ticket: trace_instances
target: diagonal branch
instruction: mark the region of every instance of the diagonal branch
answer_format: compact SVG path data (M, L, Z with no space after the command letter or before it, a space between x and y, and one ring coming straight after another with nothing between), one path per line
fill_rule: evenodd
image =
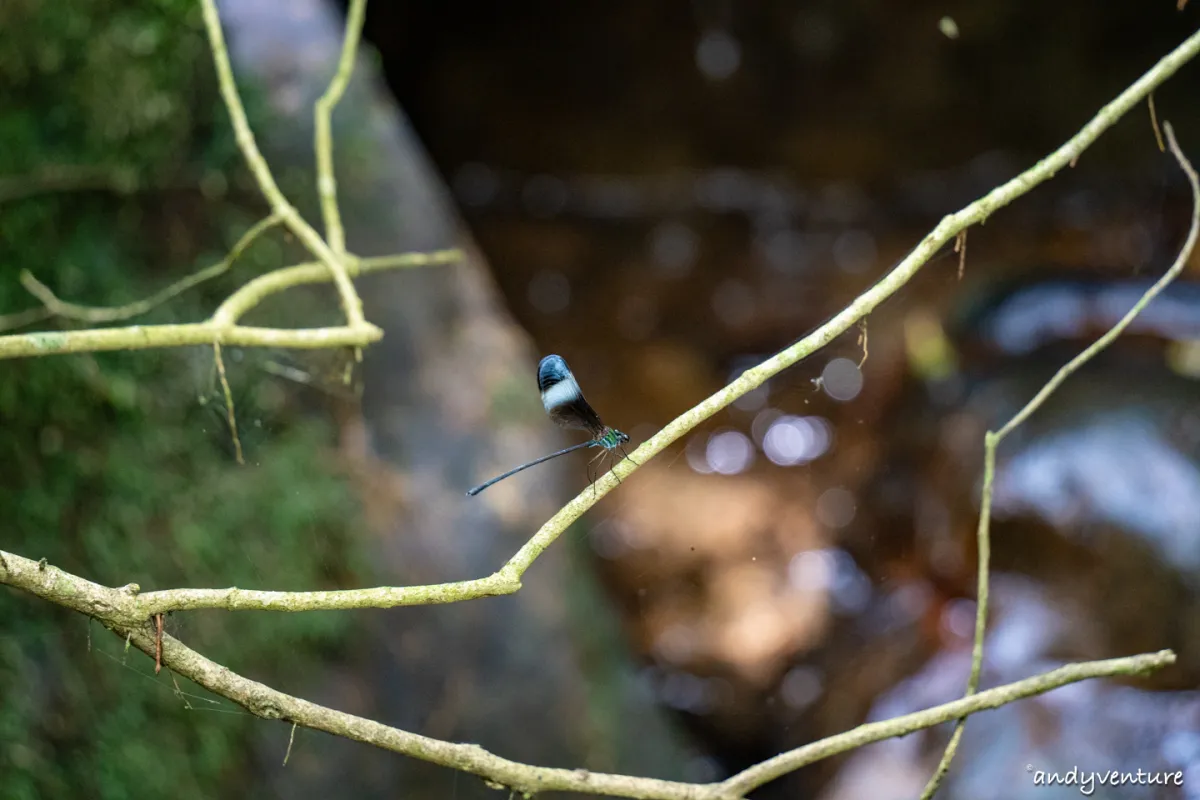
M675 419L624 460L554 515L505 566L501 572L518 579L537 557L579 516L641 465L721 409L830 343L905 285L929 259L971 225L984 223L991 214L1032 190L1072 163L1104 132L1200 51L1200 35L1197 31L1097 113L1074 137L1029 169L959 211L944 218L894 269L826 323L777 355L748 370L724 388Z
M458 583L411 587L387 587L336 592L248 592L237 589L214 590L180 589L156 594L155 611L189 608L308 610L358 608L380 601L390 606L418 603L425 592L440 598L432 602L454 602L519 590L522 575L562 532L634 470L709 417L780 372L816 352L866 316L905 285L932 256L971 225L981 224L994 212L1032 190L1072 162L1108 128L1200 51L1200 32L1196 32L1108 104L1073 137L1033 167L955 213L947 216L895 268L838 314L793 345L746 372L731 383L673 421L634 451L635 460L625 459L554 514L493 576ZM226 303L238 313L240 306L231 299ZM0 336L0 358L4 357L4 339ZM260 289L273 277L264 275ZM311 270L307 265L293 270Z
M605 773L531 766L505 759L476 745L452 743L426 737L305 701L239 675L210 660L167 634L161 637L161 661L174 672L239 705L259 717L318 730L479 776L491 785L530 795L548 791L562 791L651 800L736 800L757 787L808 764L866 744L915 732L959 717L1046 692L1063 685L1093 678L1145 674L1173 664L1176 656L1169 651L1072 665L920 712L885 721L866 724L845 733L786 752L717 784L693 784ZM104 587L40 562L0 551L0 581L93 618L153 658L157 650L156 634L137 609L137 585L116 589Z

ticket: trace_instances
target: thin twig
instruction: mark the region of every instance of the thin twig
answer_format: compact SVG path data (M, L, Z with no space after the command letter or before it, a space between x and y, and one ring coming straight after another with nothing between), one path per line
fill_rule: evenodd
M160 613L155 616L155 676L160 673L162 666L162 644L164 620L164 615Z
M1154 93L1152 91L1148 96L1148 106L1150 118L1157 146L1160 152L1165 152L1166 150L1161 132L1159 126L1156 113L1154 97Z
M285 754L282 764L282 766L287 766L293 746L297 723L293 722L287 748Z
M1171 124L1163 122L1169 148L1188 180L1192 190L1193 205L1191 223L1187 237L1175 261L1162 277L1151 286L1125 315L1102 336L1060 369L1025 406L997 431L986 433L982 498L977 533L978 564L976 618L971 670L966 691L968 697L978 689L982 665L988 606L990 543L990 523L997 448L1004 438L1024 422L1075 372L1115 341L1145 307L1156 297L1183 271L1190 259L1200 234L1200 178L1178 145ZM965 717L958 721L937 768L921 795L922 800L929 800L937 791L954 758L966 721Z
M862 355L858 365L860 371L868 359L869 352L868 347L868 327L867 318L863 317L859 322L860 331L858 342L862 351Z
M964 275L966 258L968 229L963 228L955 238L954 251L959 254L959 259L957 277L960 282Z
M174 670L171 670L171 677L174 688L174 693L183 703L186 710L194 710L194 707L190 703L185 693L184 693L179 685L175 675Z
M281 221L279 216L272 214L254 225L242 235L224 259L174 283L148 298L117 307L92 307L63 301L26 269L20 275L21 284L42 303L50 315L96 324L123 320L144 314L193 287L226 273L237 259L258 236Z
M1165 121L1162 126L1166 134L1168 148L1188 178L1193 194L1193 214L1189 232L1177 258L1169 269L1113 327L1089 347L1066 365L1036 394L1034 398L997 433L998 438L1002 439L1023 422L1069 377L1094 356L1107 347L1128 327L1145 306L1161 293L1186 267L1200 232L1200 182L1192 165L1179 148L1171 125Z
M44 307L36 307L27 310L6 315L0 315L0 331L12 330L49 319L54 315Z
M331 118L333 110L341 100L352 75L365 15L366 0L351 0L347 15L343 44L336 71L326 91L316 102L314 108L314 141L317 175L317 185L327 238L331 249L339 256L346 254L345 235L340 216L337 199L337 188L332 153Z
M242 447L238 431L232 393L227 377L220 344L215 342L213 346L214 354L214 360L222 387L227 411L227 419L235 449L236 462L240 465L245 465Z
M51 165L42 168L29 175L0 177L0 204L48 193L93 190L110 191L120 194L128 194L138 188L138 176L136 170L130 167L114 166L93 166Z

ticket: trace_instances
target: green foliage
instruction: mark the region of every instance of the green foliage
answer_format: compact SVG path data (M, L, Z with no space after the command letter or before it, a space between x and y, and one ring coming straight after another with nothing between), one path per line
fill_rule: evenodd
M214 394L211 350L103 354L0 362L0 533L4 547L112 586L137 581L144 590L189 586L313 589L356 585L358 509L346 480L330 465L328 427L302 416L267 376L230 365L249 466L234 466L224 410L199 403ZM239 167L223 110L214 90L209 55L194 0L51 2L47 0L0 1L0 104L0 316L35 305L16 279L27 268L65 299L106 306L139 298L218 258L263 211L221 200ZM264 724L180 679L181 696L167 670L155 678L152 663L95 624L18 593L0 591L0 794L7 798L207 798L245 794L251 738ZM166 628L218 661L262 679L302 675L350 632L345 614L239 614L200 612L169 616ZM199 320L245 275L282 265L283 249L269 241L257 243L231 277L177 299L142 321Z
M164 0L134 4L100 0L80 3L58 3L47 0L9 0L0 7L0 29L9 32L0 47L0 93L9 98L37 100L35 104L7 104L0 121L0 174L13 174L30 165L30 154L37 154L33 165L68 164L131 164L160 169L177 158L196 129L189 87L207 55L197 4L188 0Z

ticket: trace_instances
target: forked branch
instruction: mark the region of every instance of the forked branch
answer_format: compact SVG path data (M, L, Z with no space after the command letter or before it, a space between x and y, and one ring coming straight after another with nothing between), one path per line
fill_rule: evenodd
M1192 214L1188 233L1176 259L1160 279L1153 284L1119 321L1104 334L1060 369L1025 406L997 431L986 433L981 506L977 530L977 595L975 628L971 668L966 691L968 697L977 691L981 673L988 611L990 544L990 526L997 448L1007 436L1023 423L1072 375L1115 341L1154 298L1182 273L1193 255L1200 232L1200 181L1194 168L1178 145L1172 126L1163 122L1169 150L1186 176L1192 192ZM966 721L965 717L958 721L938 766L922 794L922 800L932 799L949 768L960 743Z

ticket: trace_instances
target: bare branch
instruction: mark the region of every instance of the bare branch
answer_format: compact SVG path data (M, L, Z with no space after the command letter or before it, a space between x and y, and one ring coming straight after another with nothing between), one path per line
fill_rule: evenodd
M383 333L369 323L362 329L341 328L319 329L270 329L243 327L235 324L239 318L267 297L295 286L329 281L332 277L324 264L308 263L279 269L252 280L228 297L207 322L177 325L157 325L91 330L40 332L0 336L0 359L31 356L111 350L128 350L219 343L228 346L261 346L309 349L344 346L363 346L379 339ZM356 276L392 269L442 265L462 259L461 250L450 249L428 253L408 253L361 259L348 255L350 273ZM6 321L12 327L46 318L50 313L44 309L33 309L0 318L0 331Z
M90 323L113 322L142 314L202 282L223 274L256 237L275 224L284 223L319 260L321 265L309 264L278 270L249 283L227 299L207 323L141 326L114 329L57 331L0 336L0 359L54 354L185 346L198 344L301 348L352 347L360 357L362 347L381 338L381 330L364 319L361 302L349 275L397 267L443 264L461 257L456 249L427 254L406 254L361 260L345 253L334 187L322 200L325 213L339 231L337 253L304 220L283 195L255 141L236 87L214 0L200 0L218 79L239 147L273 213L245 233L223 261L187 277L144 300L114 308L89 307L61 300L29 272L22 273L22 282L45 306L0 317L0 331L36 323L55 315ZM336 283L347 320L346 327L292 330L241 327L235 321L265 297L294 285L318 282L330 278ZM338 71L317 109L318 125L328 127L329 115L344 92L353 64L365 6L364 0L353 0ZM328 136L318 136L319 173L329 180L318 180L333 187L331 143Z
M47 320L54 315L44 307L37 307L0 316L0 331L11 330Z
M486 578L434 585L403 587L382 587L348 590L301 592L263 591L233 588L219 589L175 589L142 593L136 604L138 618L145 619L158 612L204 609L285 611L340 610L443 604L515 593L522 585L495 574Z
M210 346L215 342L228 346L312 349L367 345L382 338L382 331L368 322L356 329L348 327L291 329L277 329L239 326L223 327L211 322L202 323L159 325L70 331L40 332L0 336L0 359L73 353L203 345Z
M992 689L923 711L884 721L865 724L842 734L836 735L782 754L752 767L725 781L722 785L740 795L795 770L823 759L885 739L899 737L964 716L1008 704L1016 700L1040 694L1070 683L1096 678L1149 673L1174 663L1175 655L1169 649L1157 653L1067 665L1040 675Z
M139 179L136 171L131 167L95 165L49 165L29 175L0 177L0 204L48 193L97 190L116 192L120 194L129 194L138 188Z
M981 632L987 607L987 535L996 446L1004 436L1028 417L1071 372L1115 338L1137 311L1181 269L1180 261L1117 327L1064 368L1008 425L986 437L985 496L980 519L981 562L976 647L967 697L901 718L869 724L774 757L721 783L700 785L523 765L492 754L476 746L442 742L309 703L237 675L154 628L149 621L172 609L203 608L301 610L443 603L518 591L522 575L561 532L638 466L740 396L825 346L906 284L933 255L963 232L1076 161L1092 142L1200 50L1200 33L1195 33L1103 109L1068 142L1026 172L940 222L891 272L809 336L752 369L665 427L607 475L553 516L500 570L487 578L438 585L323 592L265 592L179 589L140 595L135 585L117 589L100 586L46 564L0 551L0 582L92 617L169 668L265 719L280 719L478 775L490 783L530 794L553 789L637 798L732 799L802 766L867 743L906 734L1087 678L1140 674L1174 663L1171 651L1074 665L1003 687L976 693L982 656ZM282 194L256 144L237 91L214 0L201 0L218 80L240 148L273 212L319 260L319 264L289 267L251 282L226 300L207 323L0 336L0 358L56 353L204 344L283 347L362 347L382 334L366 321L350 276L371 269L444 262L458 256L446 253L359 261L345 253L332 166L330 117L348 82L362 23L363 0L354 0L338 71L317 109L318 186L331 246L308 224ZM263 298L288 286L333 279L347 317L346 327L296 330L241 327L235 321ZM1166 134L1198 194L1196 176L1178 150L1169 126ZM1186 252L1194 246L1200 222L1194 217Z
M337 201L337 192L332 153L331 119L332 111L340 101L349 82L354 66L365 15L366 0L351 0L347 16L343 45L336 72L327 90L317 101L314 108L314 142L317 170L317 185L325 227L326 236L334 253L341 255L345 253L345 237Z
M27 270L22 271L20 278L22 285L42 303L50 315L94 324L119 321L144 314L195 286L224 274L250 245L264 232L281 221L277 215L273 214L253 225L242 235L223 260L176 282L146 299L115 307L91 307L62 301L54 293Z
M981 507L977 533L978 564L976 618L971 670L966 691L968 698L977 690L981 673L988 607L990 544L990 521L997 446L1014 430L1023 423L1075 372L1115 341L1145 307L1167 287L1183 270L1189 262L1200 233L1200 181L1194 168L1179 147L1171 123L1163 122L1169 148L1190 183L1193 203L1191 223L1187 237L1175 261L1162 277L1151 286L1125 315L1103 335L1059 370L1026 405L996 432L988 432L985 436L985 456ZM936 770L922 793L922 800L932 799L949 768L956 752L966 721L964 717L957 724Z
M343 261L302 217L282 193L256 143L237 90L219 17L214 0L201 0L204 18L221 93L229 113L237 142L264 196L274 211L297 237L331 272L341 298L349 327L355 329L363 328L368 325L363 315L362 304L349 278Z
M824 325L789 348L748 371L721 390L677 418L633 452L634 459L623 460L549 519L498 572L488 578L431 586L374 588L333 593L285 592L249 592L238 589L178 589L169 597L182 605L156 606L156 610L215 607L231 609L270 608L280 610L303 610L361 608L378 601L390 605L420 604L426 595L434 599L425 602L453 602L517 590L524 572L574 521L638 467L713 414L778 373L828 344L901 288L939 250L971 225L981 223L994 212L1053 176L1200 49L1200 32L1193 35L1101 110L1078 134L1038 164L956 213L946 217L892 271ZM225 321L253 303L251 299L274 291L281 273L297 278L312 276L310 264L262 277L243 288L246 300L230 298L214 318ZM5 356L5 341L22 337L0 337L0 358ZM262 329L233 328L237 331L266 332ZM28 345L22 355L36 354ZM211 344L212 339L185 342ZM221 338L221 344L241 344ZM342 333L348 329L328 329Z
M1185 268L1195 247L1200 228L1200 183L1197 179L1197 173L1178 146L1171 125L1164 121L1163 126L1169 148L1188 178L1193 194L1193 213L1189 232L1176 260L1167 271L1111 329L1057 372L1054 376L1023 409L1005 424L996 434L997 440L1001 440L1029 418L1064 381L1119 337L1149 302L1159 295Z
M232 324L248 311L269 296L295 286L330 281L330 275L324 265L316 263L305 263L276 270L249 281L225 300L213 316L213 322L221 324ZM352 277L393 269L443 265L459 261L463 257L460 249L447 249L428 253L417 252L359 259L353 256L347 256L347 269Z
M1069 141L1029 169L959 211L944 218L894 269L830 320L792 346L747 371L731 383L674 420L630 454L634 459L625 459L546 522L500 572L517 579L556 538L583 513L641 465L733 401L827 345L904 286L930 258L968 226L983 223L990 215L1054 176L1094 142L1107 129L1200 51L1200 32L1196 32L1108 104Z
M907 734L1075 682L1100 677L1139 675L1160 669L1176 661L1171 651L1072 665L900 718L863 725L850 731L777 756L717 784L692 784L628 776L531 766L505 759L474 745L440 741L302 700L241 676L208 659L165 633L161 638L161 664L264 719L291 723L480 776L488 783L531 795L548 791L563 791L652 800L735 800L751 790L800 767L865 744ZM0 581L98 620L117 635L153 658L158 648L155 628L141 614L135 585L118 589L101 586L47 564L0 551Z

